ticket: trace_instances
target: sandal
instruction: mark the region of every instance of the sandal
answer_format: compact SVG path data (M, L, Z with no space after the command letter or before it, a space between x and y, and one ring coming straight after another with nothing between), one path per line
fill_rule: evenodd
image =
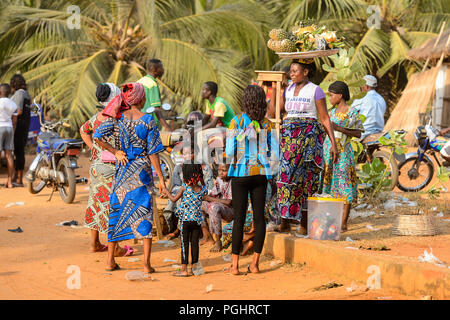
M116 263L114 267L115 268L109 269L106 268L105 271L111 272L114 271L121 270L120 266Z
M126 250L127 250L125 254L123 255L124 257L127 256L131 256L134 252L135 251L134 248L131 247L127 245L126 244L123 248Z
M103 245L101 248L95 251L89 251L92 253L104 252L108 250L108 246L107 245Z

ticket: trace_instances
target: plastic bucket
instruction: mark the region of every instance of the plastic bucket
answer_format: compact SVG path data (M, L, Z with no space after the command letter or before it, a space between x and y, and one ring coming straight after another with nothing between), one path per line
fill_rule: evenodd
M326 198L314 197L308 197L308 238L316 240L339 240L341 229L344 204L346 203L345 199Z

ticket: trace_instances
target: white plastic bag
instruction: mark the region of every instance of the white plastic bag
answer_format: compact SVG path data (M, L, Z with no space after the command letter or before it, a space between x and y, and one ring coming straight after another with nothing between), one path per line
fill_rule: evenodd
M424 254L418 257L420 262L426 262L434 264L440 267L446 267L446 265L435 256L434 256L432 252L432 248L430 246L430 251L428 254L427 250L424 250Z

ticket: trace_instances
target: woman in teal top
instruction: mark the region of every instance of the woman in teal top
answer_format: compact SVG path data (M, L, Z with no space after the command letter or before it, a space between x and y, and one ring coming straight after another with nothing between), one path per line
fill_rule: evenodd
M232 264L227 272L235 275L239 275L239 255L242 244L244 226L248 203L249 193L253 209L255 234L254 239L254 253L253 260L248 269L251 273L259 273L259 260L264 242L266 229L264 215L265 199L267 184L267 179L272 177L271 163L277 164L278 146L272 134L269 122L265 117L267 107L264 90L260 86L250 85L244 90L242 105L244 113L234 117L231 121L227 135L226 156L231 163L228 176L232 177L232 204L234 215L232 242Z

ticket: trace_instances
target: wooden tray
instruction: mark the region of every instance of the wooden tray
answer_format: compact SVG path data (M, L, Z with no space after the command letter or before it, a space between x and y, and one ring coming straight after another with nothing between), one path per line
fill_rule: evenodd
M321 50L302 52L276 52L276 53L280 58L285 59L308 59L321 57L330 56L335 54L339 52L339 49L330 49L328 50Z

